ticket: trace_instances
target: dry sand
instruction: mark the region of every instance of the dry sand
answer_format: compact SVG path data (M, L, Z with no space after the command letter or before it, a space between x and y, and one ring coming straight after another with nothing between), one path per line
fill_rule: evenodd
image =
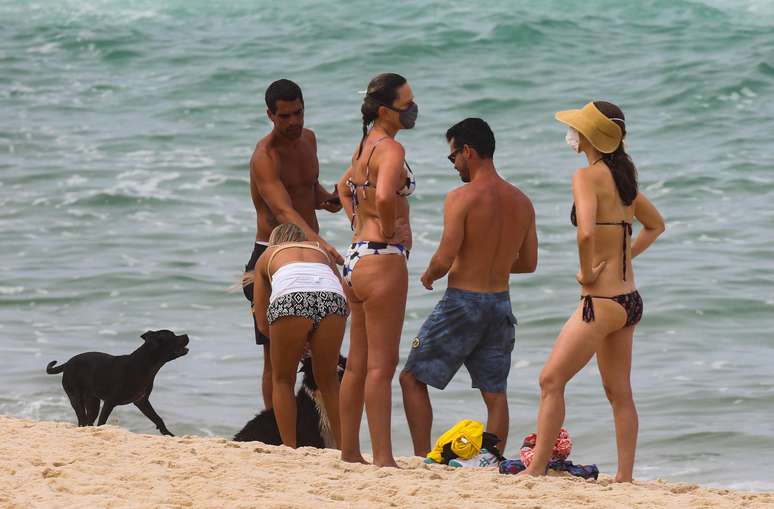
M235 443L222 438L168 437L135 434L113 426L78 428L69 423L29 421L0 416L0 507L18 508L41 507L206 507L315 508L341 507L502 508L654 508L774 508L774 493L750 493L662 482L611 483L609 476L592 483L571 477L523 478L498 474L494 469L471 468L455 470L448 467L423 465L418 458L400 458L401 471L339 462L336 451L304 448L295 450L255 443Z

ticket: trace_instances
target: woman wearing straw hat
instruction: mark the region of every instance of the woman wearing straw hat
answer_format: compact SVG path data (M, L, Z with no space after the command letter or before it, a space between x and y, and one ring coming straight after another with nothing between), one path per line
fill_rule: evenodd
M555 439L563 423L565 415L564 389L569 380L596 355L603 384L614 415L618 456L618 469L614 480L627 483L632 480L638 425L638 419L630 384L631 359L634 330L642 315L643 305L635 283L631 260L646 250L665 229L664 221L655 207L638 189L636 168L624 148L623 140L626 133L625 117L619 107L608 102L595 101L580 109L556 113L556 119L568 126L566 140L575 152L585 154L589 164L576 172L572 180L574 204L571 215L572 224L576 226L580 268L576 278L581 287L580 303L561 331L540 375L541 396L534 458L525 472L531 475L545 474ZM631 241L633 217L641 223L642 228L635 239Z

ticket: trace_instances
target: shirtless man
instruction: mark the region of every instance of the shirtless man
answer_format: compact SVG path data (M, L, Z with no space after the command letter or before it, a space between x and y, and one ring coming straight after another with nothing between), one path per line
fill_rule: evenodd
M317 242L339 265L344 261L335 249L320 237L316 210L323 209L336 213L342 208L336 194L325 191L318 181L319 173L316 139L312 131L303 127L304 113L304 102L300 87L290 80L282 79L272 83L267 89L265 95L268 116L274 126L271 132L258 142L250 161L250 192L257 216L257 229L255 246L245 271L253 271L259 257L266 250L270 233L278 224L293 223L300 227L308 239ZM268 342L269 338L260 333L256 324L255 331L256 343L264 346L264 369L262 379L262 395L267 409L272 407L272 376ZM253 284L244 287L245 296L253 303Z
M432 409L426 385L443 390L463 363L472 377L472 386L480 390L487 408L487 430L499 438L499 451L504 450L509 424L506 388L515 338L516 319L512 313L509 292L509 274L534 272L537 264L537 241L534 209L527 196L498 175L492 160L495 146L494 135L486 122L477 118L468 118L451 127L446 134L451 151L448 157L466 184L448 193L444 206L444 228L440 244L420 282L430 291L434 282L448 273L448 287L443 297L421 328L400 377L405 410L416 456L425 456L431 448ZM483 455L476 459L476 465L495 464L493 455Z

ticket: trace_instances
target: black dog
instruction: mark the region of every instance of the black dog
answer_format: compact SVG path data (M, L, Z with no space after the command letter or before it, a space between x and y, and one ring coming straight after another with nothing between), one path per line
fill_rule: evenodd
M146 331L141 337L146 342L130 355L115 356L99 352L88 352L77 355L58 367L54 367L57 361L52 361L47 365L46 372L51 375L64 372L62 385L69 398L77 416L79 426L92 426L99 415L97 425L104 425L115 406L134 403L141 412L152 421L163 435L173 436L151 405L148 398L153 388L154 378L161 367L166 363L187 353L188 335L176 335L170 330ZM100 400L105 401L100 412Z
M296 396L297 408L297 447L335 448L336 445L322 398L312 372L312 363L310 358L305 358L299 371L303 373L302 384ZM263 411L248 422L240 432L235 435L234 441L258 441L271 445L278 445L282 444L273 409ZM341 381L346 364L346 358L340 355L338 365L338 374Z

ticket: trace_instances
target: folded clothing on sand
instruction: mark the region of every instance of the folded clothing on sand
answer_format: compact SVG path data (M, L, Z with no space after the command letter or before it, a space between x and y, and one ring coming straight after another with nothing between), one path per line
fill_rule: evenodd
M575 465L567 459L572 449L572 441L566 429L561 428L552 451L552 455L546 470L550 469L558 471L568 471L571 475L588 479L592 478L596 480L599 474L599 471L596 465ZM537 435L533 433L524 438L520 452L520 460L506 460L500 463L499 469L501 474L516 474L526 469L530 464L534 456L534 450L537 440Z
M557 471L566 471L572 475L586 479L598 480L599 471L596 465L576 465L567 460L554 460L549 463L548 468ZM526 469L526 467L521 460L505 460L499 464L499 470L501 474L516 474Z

